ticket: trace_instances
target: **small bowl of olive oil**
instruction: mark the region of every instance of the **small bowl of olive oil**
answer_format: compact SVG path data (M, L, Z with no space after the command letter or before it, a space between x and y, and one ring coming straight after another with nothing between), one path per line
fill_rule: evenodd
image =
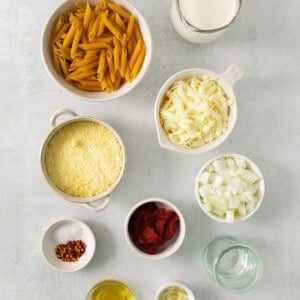
M132 290L129 286L122 282L121 281L109 279L110 280L105 280L98 283L91 289L86 297L86 300L136 300L136 298Z

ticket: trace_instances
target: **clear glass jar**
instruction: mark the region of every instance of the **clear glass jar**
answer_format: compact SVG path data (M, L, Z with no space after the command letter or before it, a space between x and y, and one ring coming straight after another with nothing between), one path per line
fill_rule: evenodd
M252 289L260 280L262 276L263 268L262 262L258 254L253 249L242 243L236 238L228 236L221 236L210 242L204 252L204 264L207 271L214 280L223 288L228 291L236 293L244 293Z
M172 22L177 32L185 39L191 42L196 43L208 43L213 41L220 37L235 20L241 8L242 0L236 0L236 4L235 10L230 18L226 24L222 24L221 27L213 28L205 29L207 28L200 28L194 25L189 21L187 19L184 12L191 11L194 16L197 12L193 11L196 9L192 6L188 7L190 4L189 0L173 0L171 11ZM214 18L218 18L218 16L214 16ZM182 6L184 3L185 7Z

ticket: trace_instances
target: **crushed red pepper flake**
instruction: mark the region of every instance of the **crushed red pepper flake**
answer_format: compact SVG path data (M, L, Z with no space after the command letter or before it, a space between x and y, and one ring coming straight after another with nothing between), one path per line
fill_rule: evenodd
M60 259L65 262L74 262L78 261L81 256L85 253L86 248L86 244L81 240L76 240L74 241L69 241L68 243L64 244L60 244L56 246L55 252L58 259Z

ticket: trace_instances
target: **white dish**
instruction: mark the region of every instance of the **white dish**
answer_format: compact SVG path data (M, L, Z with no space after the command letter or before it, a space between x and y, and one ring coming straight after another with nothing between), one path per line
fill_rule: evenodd
M59 271L66 272L73 272L81 269L85 267L91 260L94 254L96 245L95 237L93 233L89 227L84 223L78 220L72 219L64 219L55 222L48 227L44 234L42 242L42 251L45 258L48 264L55 269ZM57 258L55 251L57 245L66 243L75 240L82 240L86 245L85 253L81 256L77 262L65 262Z
M248 158L241 155L235 154L225 154L213 158L203 165L197 175L195 183L195 192L197 201L204 213L214 220L224 223L234 223L248 219L251 216L257 211L261 204L263 200L265 191L265 187L263 175L255 163ZM260 178L259 188L258 193L258 199L255 206L253 211L249 213L244 216L240 216L239 218L234 219L234 222L229 222L224 218L218 216L212 213L205 210L202 202L199 195L198 184L199 186L199 179L202 174L209 165L216 160L220 159L223 158L241 158L247 161L247 163L251 166L251 170L253 170Z
M163 291L166 289L170 287L177 287L181 288L186 291L188 296L188 300L195 300L195 297L193 293L190 288L185 285L181 283L175 282L170 282L161 286L157 293L156 292L155 300L160 300L160 297Z
M67 82L64 77L58 74L55 70L52 61L50 42L51 32L56 20L61 14L70 9L74 8L74 4L78 2L77 0L67 0L54 9L46 23L42 34L41 49L42 60L44 64L45 68L49 75L58 86L70 94L77 96L86 100L97 101L106 101L118 98L124 95L137 86L144 76L147 71L150 64L152 53L152 39L149 27L146 21L138 9L129 2L125 0L114 0L113 2L122 6L135 15L139 23L146 47L146 55L141 69L136 79L129 83L124 84L117 90L110 93L104 92L95 92L83 91ZM94 5L98 3L98 0L88 0L84 1Z
M198 154L206 152L215 148L224 142L228 137L232 131L236 123L237 115L237 105L235 95L233 91L233 87L234 83L243 77L243 71L240 66L231 64L224 73L218 74L208 70L196 68L184 70L177 73L168 78L161 88L157 96L155 106L154 114L159 144L164 148L186 154ZM185 148L175 144L170 140L162 127L160 120L160 108L165 96L165 93L174 82L180 79L186 78L193 76L208 76L216 79L218 84L222 87L230 99L232 99L233 103L230 110L228 128L223 134L216 139L202 146L193 148Z
M168 257L175 253L180 247L185 237L186 226L184 218L180 210L174 204L169 201L163 199L157 198L150 198L141 201L134 205L127 215L124 225L124 232L126 240L131 249L136 253L141 256L145 258L152 259L159 259ZM147 203L151 203L151 202L155 203L159 208L163 207L176 212L179 217L179 227L174 237L159 248L157 254L148 254L141 249L132 241L131 236L128 229L130 220L132 215L136 210L138 208L143 205Z

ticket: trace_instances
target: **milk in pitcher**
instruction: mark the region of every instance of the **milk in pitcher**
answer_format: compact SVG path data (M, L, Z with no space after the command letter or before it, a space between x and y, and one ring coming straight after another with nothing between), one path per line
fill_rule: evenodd
M172 21L175 28L180 35L187 40L196 43L207 43L216 39L222 35L235 18L240 8L241 1L237 0L174 0L172 6Z

